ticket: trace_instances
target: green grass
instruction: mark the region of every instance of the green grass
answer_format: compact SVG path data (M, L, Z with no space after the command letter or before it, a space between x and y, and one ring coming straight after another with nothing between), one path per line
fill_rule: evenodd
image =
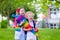
M60 29L40 29L39 34L40 32L40 39L38 40L60 40Z
M14 29L0 29L0 40L14 40Z
M60 29L40 29L39 32L39 36L40 36L39 40L60 40ZM14 29L11 28L3 29L0 28L0 40L14 40Z

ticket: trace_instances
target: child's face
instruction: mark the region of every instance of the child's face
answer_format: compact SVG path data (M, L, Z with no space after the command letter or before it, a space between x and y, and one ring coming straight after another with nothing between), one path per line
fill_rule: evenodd
M21 8L19 12L20 14L24 15L25 12L24 8Z
M28 19L33 19L33 14L32 13L28 13L27 17L28 15Z

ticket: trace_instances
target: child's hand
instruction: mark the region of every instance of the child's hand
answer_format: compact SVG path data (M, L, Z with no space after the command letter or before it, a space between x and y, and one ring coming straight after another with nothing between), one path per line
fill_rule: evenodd
M35 32L38 32L38 28L35 28Z
M23 20L20 24L20 25L24 24L24 22Z
M29 31L33 29L31 28L24 28L25 31Z

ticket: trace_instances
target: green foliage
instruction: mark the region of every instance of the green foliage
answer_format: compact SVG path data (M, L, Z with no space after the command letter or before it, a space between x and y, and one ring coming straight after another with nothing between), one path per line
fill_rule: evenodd
M60 0L54 0L56 1L50 0L42 0L38 1L36 0L35 3L36 5L36 3L39 4L40 4L41 12L42 12L46 15L47 15L49 6L52 5L53 5L57 8L59 8L60 6Z
M29 10L33 11L31 9L33 8L30 8L34 6L29 5L29 7L27 3L29 3L33 1L34 0L1 0L0 3L0 9L1 11L0 12L3 14L1 15L8 16L9 19L10 14L16 10L17 8L22 6L23 7L27 10L25 11Z
M35 12L34 19L37 19L37 14Z
M1 28L7 28L7 22L8 24L7 20L3 20L1 23Z
M50 4L51 5L52 4L56 6L56 8L59 8L60 6L60 0L56 0L55 2L51 0L43 0L45 1L41 0L39 1L35 0L35 2L36 3L33 3L34 0L0 0L0 11L4 16L8 16L13 12L19 7L23 6L26 10L26 11L30 11L34 12L35 15L36 11L35 13L35 8L33 4L39 4L40 4L41 12L42 12L47 15L47 11ZM29 4L28 5L28 3L29 3Z

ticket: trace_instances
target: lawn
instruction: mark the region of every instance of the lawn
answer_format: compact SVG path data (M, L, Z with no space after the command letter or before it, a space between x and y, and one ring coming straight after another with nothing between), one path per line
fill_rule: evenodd
M6 28L8 29L0 29L0 40L14 40L14 29Z
M39 40L60 40L60 29L40 29L39 32L39 36L40 36ZM0 40L14 40L14 29L13 28L1 29L0 27Z

